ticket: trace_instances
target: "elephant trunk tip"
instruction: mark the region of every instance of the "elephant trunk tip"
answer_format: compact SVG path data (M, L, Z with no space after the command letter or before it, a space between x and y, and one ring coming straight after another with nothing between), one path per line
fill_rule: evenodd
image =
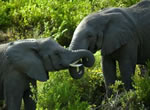
M85 67L92 67L93 66L95 62L95 58L93 57L91 57L91 59L86 58L82 58L82 62ZM90 62L90 63L89 64L89 62Z
M70 65L69 70L69 72L72 78L74 79L78 79L82 78L82 77L84 73L84 66L83 65L79 67L71 67Z
M69 70L70 74L72 77L72 78L77 79L79 79L83 76L84 72L84 66L87 67L92 67L94 65L95 59L94 55L89 51L87 50L81 49L83 50L76 50L72 52L80 53L80 55L81 56L77 55L78 56L76 61L74 63L70 64Z

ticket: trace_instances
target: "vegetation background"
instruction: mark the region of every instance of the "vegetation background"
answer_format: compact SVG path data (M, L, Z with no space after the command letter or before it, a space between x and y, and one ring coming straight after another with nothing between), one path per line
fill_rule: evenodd
M100 62L101 62L100 51L95 54L96 61L95 65L91 68L86 68L86 72L83 78L79 80L75 80L70 77L67 70L56 72L50 72L50 77L48 81L44 83L38 82L38 95L37 93L38 100L33 96L37 103L37 110L100 110L148 110L150 107L149 103L150 101L150 82L149 71L143 75L139 72L139 68L137 67L135 76L133 76L134 83L133 84L135 90L126 92L123 87L123 82L117 81L112 87L114 91L114 95L109 99L105 98L105 93L104 80L102 72ZM63 46L68 47L74 31L76 27L85 16L93 12L100 10L104 8L113 7L128 7L140 1L141 0L0 0L0 43L4 43L10 41L21 39L30 38L35 38L50 37L54 39L59 42ZM118 72L118 77L120 77L119 70ZM32 90L35 92L35 89Z

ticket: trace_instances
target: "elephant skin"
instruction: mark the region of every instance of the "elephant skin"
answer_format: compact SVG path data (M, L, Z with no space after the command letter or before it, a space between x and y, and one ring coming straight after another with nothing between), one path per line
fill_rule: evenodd
M31 94L29 83L36 87L36 80L42 81L46 81L49 77L47 72L54 71L70 68L69 67L69 65L74 62L84 57L89 59L89 61L93 60L94 63L94 58L93 54L89 51L83 49L81 50L74 50L72 51L64 48L50 38L45 38L43 39L31 39L21 40L0 45L0 100L5 100L6 104L6 109L9 110L20 110L21 102L21 101L23 97L25 110L35 110L36 106L35 102L34 102L30 96L32 93ZM87 63L91 63L93 62L89 62Z
M80 23L77 27L73 35L72 41L71 42L69 48L73 50L80 49L87 49L94 53L99 50L101 50L102 60L102 67L105 81L105 85L108 97L111 93L110 85L114 84L115 80L117 80L116 71L116 61L118 61L122 80L126 89L127 90L132 89L132 82L131 78L135 71L135 68L136 64L140 64L144 65L147 60L150 59L150 48L149 44L150 40L150 1L148 0L144 0L130 7L126 8L108 8L91 14L85 17Z

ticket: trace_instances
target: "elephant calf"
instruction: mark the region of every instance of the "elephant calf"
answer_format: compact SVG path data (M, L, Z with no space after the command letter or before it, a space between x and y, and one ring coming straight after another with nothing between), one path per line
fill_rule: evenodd
M84 18L81 22L77 27L73 35L73 37L71 43L69 47L73 50L80 49L87 49L94 53L99 50L101 50L102 58L102 65L107 93L109 96L111 93L111 89L110 91L109 86L113 84L117 78L116 75L116 61L120 62L119 63L119 67L124 84L126 89L128 90L132 88L131 81L132 83L131 77L135 71L135 68L136 64L145 64L145 63L149 58L150 60L150 1L148 0L144 0L130 7L126 8L108 8L91 14ZM83 60L83 65L86 61L88 60Z
M44 38L46 39L37 39L39 40L31 39L21 40L0 45L0 100L5 100L7 110L20 110L21 102L21 101L23 97L24 101L25 110L35 110L36 106L34 101L28 96L32 95L31 91L30 90L29 83L30 83L34 86L36 86L36 80L42 81L46 81L49 77L48 76L48 72L51 71L55 71L63 69L68 69L69 65L74 66L79 66L77 65L71 64L81 58L87 58L88 60L87 65L92 66L94 62L94 57L92 53L86 50L76 50L74 51L68 50L62 47L57 43L49 38ZM70 76L74 76L74 74L72 75Z

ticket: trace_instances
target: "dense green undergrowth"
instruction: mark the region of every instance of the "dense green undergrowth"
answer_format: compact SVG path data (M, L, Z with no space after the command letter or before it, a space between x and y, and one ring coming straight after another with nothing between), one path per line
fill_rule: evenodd
M71 78L68 71L66 70L55 72L50 72L50 77L48 81L43 83L38 82L38 91L37 98L38 96L37 105L37 110L92 110L90 109L97 110L148 110L150 106L149 107L150 95L150 82L149 71L143 75L139 72L139 68L137 67L136 73L133 77L133 83L135 90L129 91L128 92L123 88L120 91L120 85L123 87L123 83L119 81L116 81L115 85L112 86L114 93L111 98L106 98L105 95L104 79L103 76L100 63L101 60L99 51L95 55L96 61L95 65L91 68L86 68L84 77L79 80L75 80ZM59 42L62 46L68 46L72 37L74 30L81 20L88 14L101 9L109 7L127 7L139 1L140 0L0 0L0 43L18 39L31 38L51 37Z
M50 79L47 82L43 83L39 82L38 91L38 97L37 106L39 110L83 110L89 110L93 107L95 107L98 105L100 105L103 99L105 94L105 90L104 83L103 75L100 68L98 68L95 66L95 67L88 69L86 67L86 72L83 78L79 79L80 80L75 80L71 78L68 71L66 70L61 71L57 72L53 72L49 74ZM95 63L95 65L100 65L99 60L100 62L100 53L98 53L96 54L97 58L96 58L98 62Z
M49 77L50 75L50 79L46 82L42 83L38 81L38 91L37 98L38 96L37 105L37 110L92 110L144 110L148 110L150 106L149 105L150 98L149 94L150 90L150 78L149 71L142 75L137 65L135 76L134 74L133 79L133 85L135 89L134 90L126 91L122 82L118 80L117 80L115 84L110 87L113 89L113 94L110 98L106 98L104 83L104 78L101 70L101 66L99 62L101 61L100 53L98 51L95 55L96 59L95 66L91 68L86 68L86 71L83 77L84 78L78 79L80 80L75 80L71 78L68 71L66 70L55 72L50 72Z
M74 30L81 20L84 17L90 13L105 8L113 6L118 6L122 7L129 6L135 3L140 0L0 0L0 31L3 31L0 36L0 40L12 40L28 38L50 37L54 38L56 40L61 44L67 46L68 46L72 37ZM1 37L6 37L5 39Z
M150 98L150 94L149 96L150 90L150 71L148 70L145 74L141 74L140 70L137 66L135 75L132 77L133 81L134 90L127 91L124 89L124 85L121 81L117 80L115 84L110 87L113 89L113 94L110 98L106 98L104 82L104 78L102 72L100 63L101 61L100 53L98 51L95 55L96 61L94 67L90 68L86 68L86 71L83 77L84 78L78 79L80 80L75 80L71 78L68 71L66 70L50 73L50 79L46 82L44 83L38 82L38 92L37 109L40 110L92 110L144 110L149 110L150 108L149 104Z

